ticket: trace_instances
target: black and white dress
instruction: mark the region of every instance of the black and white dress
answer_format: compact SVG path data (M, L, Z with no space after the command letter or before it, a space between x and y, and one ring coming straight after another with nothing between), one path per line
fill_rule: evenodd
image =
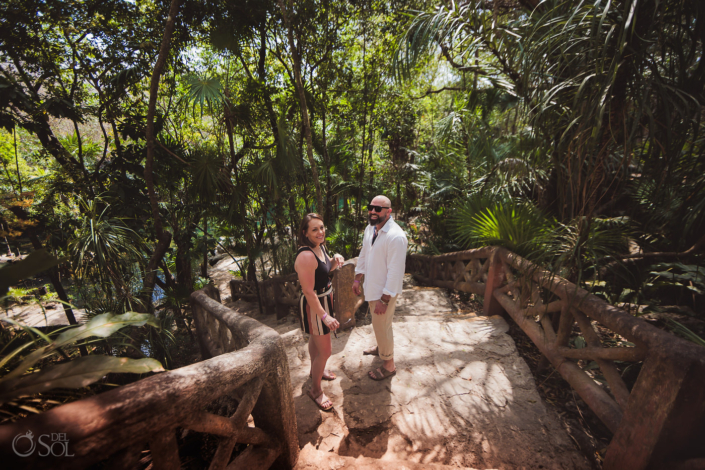
M322 246L322 251L325 261L321 260L310 247L303 246L298 249L297 257L303 252L307 250L312 252L318 261L318 265L315 271L315 277L314 290L324 310L329 315L333 316L333 292L331 280L329 276L332 266L332 262L326 250ZM314 335L325 335L330 333L330 329L323 323L318 315L312 314L312 321L309 323L307 308L307 300L302 292L300 299L300 317L302 329L307 333Z

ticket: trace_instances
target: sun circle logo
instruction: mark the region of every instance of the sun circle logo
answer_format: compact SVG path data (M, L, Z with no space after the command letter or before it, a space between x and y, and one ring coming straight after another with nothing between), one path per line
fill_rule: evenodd
M13 439L12 446L13 450L18 456L23 457L27 457L33 453L36 445L33 439L33 434L31 431L27 431L27 433L23 434L19 434ZM19 445L19 451L18 448L18 443L23 439L29 440L29 450L23 451L26 445Z

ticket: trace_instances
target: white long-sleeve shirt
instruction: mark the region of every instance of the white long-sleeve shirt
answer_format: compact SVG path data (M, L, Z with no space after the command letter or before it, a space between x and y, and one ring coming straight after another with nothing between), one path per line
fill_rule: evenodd
M363 237L362 248L358 258L355 273L365 275L363 287L365 300L370 301L379 300L385 294L393 297L402 292L408 241L406 235L399 225L391 217L380 230L373 246L372 242L375 227L370 225L366 227Z

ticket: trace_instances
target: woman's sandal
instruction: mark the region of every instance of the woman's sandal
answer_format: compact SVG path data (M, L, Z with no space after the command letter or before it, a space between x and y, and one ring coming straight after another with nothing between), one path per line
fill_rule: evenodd
M389 371L382 366L380 368L373 370L369 371L368 375L372 380L379 381L383 380L396 374L396 369L393 371Z
M307 393L308 395L314 402L322 411L328 411L332 410L333 406L332 401L327 396L325 400L331 403L329 407L325 407L321 404L324 402L323 398L325 395L322 391L321 395L318 398L314 397L311 391L310 389Z
M324 370L324 375L322 376L322 380L332 381L336 379L337 377L337 375L333 372L328 370ZM329 375L327 376L326 377L326 373L327 371ZM311 374L310 373L309 377L312 378Z

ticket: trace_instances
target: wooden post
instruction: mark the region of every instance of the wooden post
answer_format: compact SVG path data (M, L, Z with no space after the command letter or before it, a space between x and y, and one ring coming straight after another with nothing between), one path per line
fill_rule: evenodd
M231 301L236 301L240 298L237 280L233 279L231 279L229 283L231 292Z
M502 315L506 312L494 296L494 291L502 285L505 279L504 267L499 257L497 249L490 255L490 263L485 290L483 310L483 315L486 316Z
M176 430L173 428L165 428L157 433L153 440L151 440L149 444L152 457L153 467L157 470L175 470L180 468L180 461L178 451L178 447L175 434Z
M651 357L646 360L629 398L629 404L607 450L603 468L606 470L629 469L639 470L649 468L669 468L669 461L680 460L691 456L693 452L702 452L703 417L705 416L705 367L702 360L679 360L672 358Z
M293 391L288 364L287 356L280 335L277 339L277 353L268 358L270 362L268 369L272 371L265 380L257 402L252 412L256 427L261 429L269 435L275 437L274 445L281 445L281 453L275 462L276 468L294 468L300 451L299 446L296 415L293 398Z
M362 296L357 296L353 293L352 288L355 275L355 260L348 260L342 267L334 271L333 283L334 295L334 306L335 316L344 330L356 326L355 313L362 303Z
M192 299L191 302L191 309L196 329L196 336L201 354L201 360L207 360L213 357L208 347L208 334L207 321L205 317L205 313L200 305Z

